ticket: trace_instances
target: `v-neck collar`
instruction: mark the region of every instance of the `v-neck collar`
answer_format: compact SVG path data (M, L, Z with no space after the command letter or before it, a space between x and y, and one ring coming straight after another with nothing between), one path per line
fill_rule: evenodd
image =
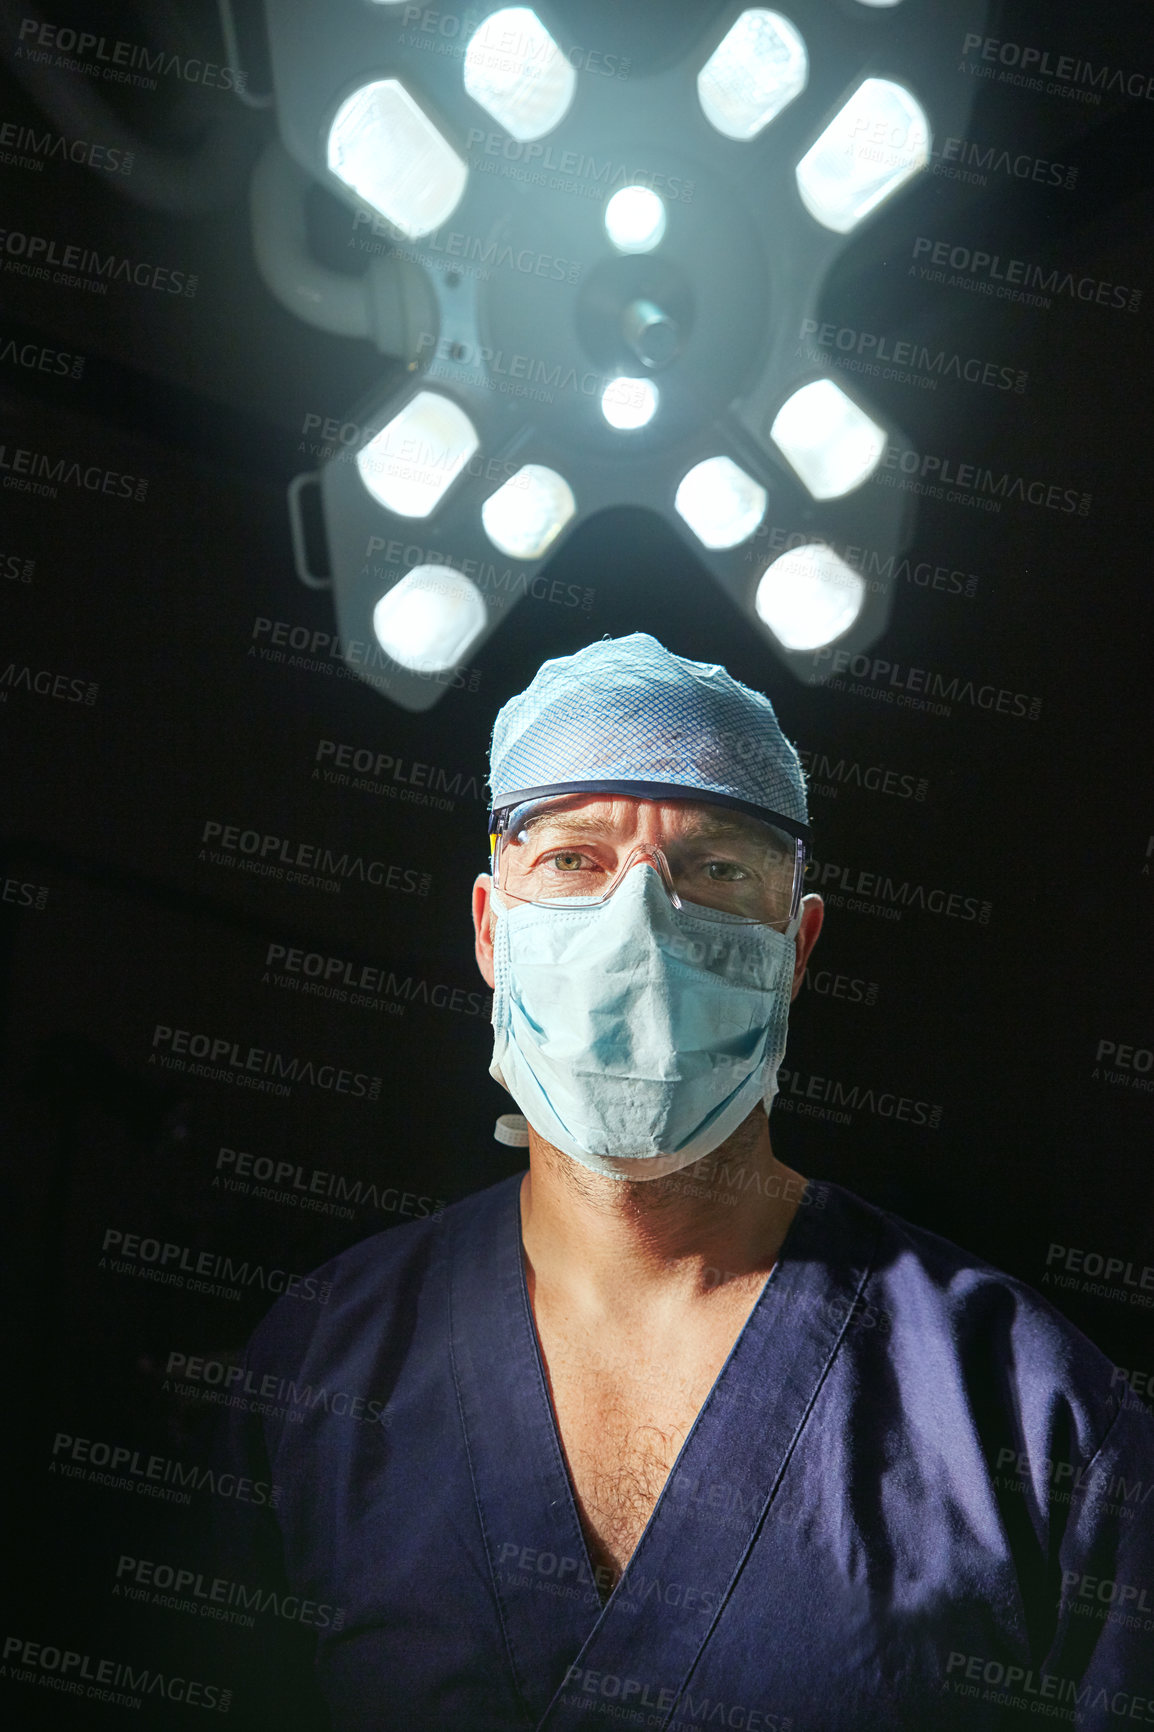
M574 1732L586 1722L606 1678L623 1704L671 1715L767 1515L782 1475L868 1274L877 1227L835 1187L820 1185L826 1207L799 1205L769 1276L693 1424L625 1570L604 1607L598 1594L552 1410L524 1275L518 1176L486 1192L454 1234L450 1296L451 1355L473 1487L506 1647L528 1725L545 1732ZM718 1487L739 1519L694 1523L690 1505L715 1504ZM677 1582L693 1589L671 1617L664 1590ZM632 1591L655 1582L658 1591Z

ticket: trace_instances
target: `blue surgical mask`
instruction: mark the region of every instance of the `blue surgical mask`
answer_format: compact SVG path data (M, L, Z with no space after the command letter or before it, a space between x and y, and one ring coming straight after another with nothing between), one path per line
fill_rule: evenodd
M633 868L607 902L566 907L496 903L493 1076L510 1092L537 1133L583 1165L614 1177L651 1178L678 1170L716 1149L761 1101L770 1104L784 1052L795 955L794 926L788 934L694 905L673 908L654 868Z

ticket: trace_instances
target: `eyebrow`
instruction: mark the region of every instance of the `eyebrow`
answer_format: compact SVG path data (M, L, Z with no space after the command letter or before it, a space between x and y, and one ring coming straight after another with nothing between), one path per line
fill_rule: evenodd
M549 824L563 826L568 832L580 835L608 837L613 832L606 822L589 814L578 811L570 814L562 812L545 812L530 818L517 828L529 832ZM720 817L705 819L676 838L686 840L740 838L759 840L758 829L737 819ZM765 837L767 842L773 838Z

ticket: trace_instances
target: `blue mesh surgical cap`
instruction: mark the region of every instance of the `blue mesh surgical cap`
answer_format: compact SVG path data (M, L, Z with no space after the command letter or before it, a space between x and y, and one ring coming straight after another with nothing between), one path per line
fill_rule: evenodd
M735 680L723 667L676 656L647 633L596 642L570 656L545 661L528 687L505 704L496 718L489 759L493 811L544 795L614 790L640 798L699 797L759 816L785 820L786 828L808 840L805 782L796 750L784 737L769 699Z

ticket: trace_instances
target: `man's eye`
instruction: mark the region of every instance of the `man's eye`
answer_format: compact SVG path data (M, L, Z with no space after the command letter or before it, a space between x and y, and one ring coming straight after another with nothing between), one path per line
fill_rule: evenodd
M711 880L717 882L738 882L746 876L746 870L738 863L733 861L719 860L706 862L706 871Z
M585 856L577 851L569 850L559 852L550 857L548 864L563 872L572 872L582 870L585 865Z

